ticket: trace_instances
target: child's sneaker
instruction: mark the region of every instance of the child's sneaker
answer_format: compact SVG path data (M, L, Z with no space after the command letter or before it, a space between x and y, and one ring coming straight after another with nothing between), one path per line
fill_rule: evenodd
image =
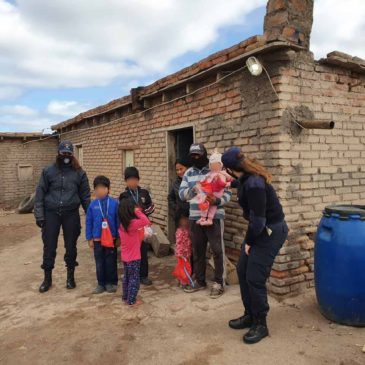
M196 281L194 281L193 285L186 285L185 289L184 287L184 292L188 293L192 293L198 291L206 289L206 285L201 285Z
M103 286L99 285L98 284L94 290L93 290L92 294L100 294L104 292L105 290L105 288Z
M128 306L132 308L138 307L139 305L143 304L143 303L141 299L137 299L135 303L131 304L128 303Z
M218 298L223 295L224 291L224 289L223 285L215 282L212 287L211 289L210 298L214 299Z

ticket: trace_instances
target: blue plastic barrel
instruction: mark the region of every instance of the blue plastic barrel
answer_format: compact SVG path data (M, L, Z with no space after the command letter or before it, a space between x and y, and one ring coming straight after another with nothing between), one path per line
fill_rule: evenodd
M320 309L323 315L332 321L353 326L365 326L365 206L341 205L337 206L328 206L325 210L317 231L314 253L314 266L316 294Z

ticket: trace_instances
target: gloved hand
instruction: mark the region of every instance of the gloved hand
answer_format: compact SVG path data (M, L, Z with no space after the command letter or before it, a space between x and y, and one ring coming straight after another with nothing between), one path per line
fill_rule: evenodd
M36 220L36 224L39 228L43 228L44 224L44 220Z

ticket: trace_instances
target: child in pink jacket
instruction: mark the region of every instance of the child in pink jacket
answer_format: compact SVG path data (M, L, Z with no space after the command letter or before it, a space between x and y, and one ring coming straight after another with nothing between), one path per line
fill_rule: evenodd
M141 304L141 301L137 301L137 296L140 284L141 243L143 238L144 231L144 227L151 225L151 223L138 207L132 198L127 197L120 200L119 211L120 227L119 232L121 243L121 258L124 266L123 289L122 299L129 305L136 305Z

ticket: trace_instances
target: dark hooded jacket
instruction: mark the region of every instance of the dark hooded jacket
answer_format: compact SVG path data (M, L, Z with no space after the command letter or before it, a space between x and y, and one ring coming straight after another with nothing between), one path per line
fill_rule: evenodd
M39 183L36 189L36 193L34 209L34 213L36 220L45 220L45 210L59 212L61 213L78 209L82 205L85 213L90 203L90 189L88 179L84 170L80 169L76 170L71 166L59 166L55 163L43 169Z

